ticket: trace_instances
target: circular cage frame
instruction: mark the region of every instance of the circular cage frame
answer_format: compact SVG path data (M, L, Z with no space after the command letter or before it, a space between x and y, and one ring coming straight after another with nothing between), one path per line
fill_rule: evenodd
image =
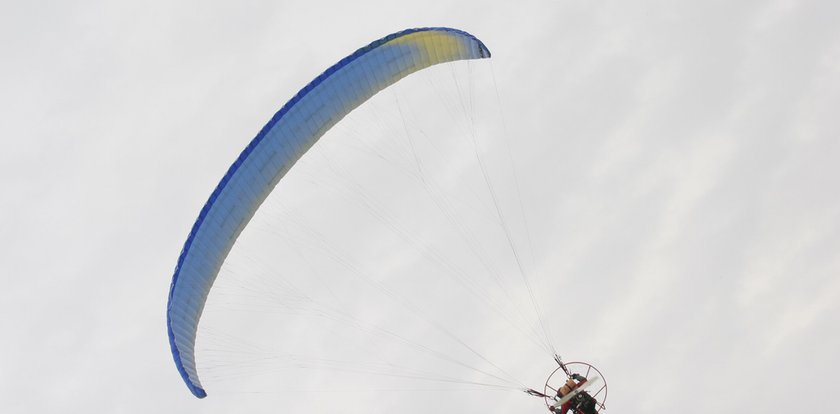
M606 410L605 402L606 402L608 391L607 383L602 373L595 367L588 363L584 362L575 361L573 362L565 362L550 373L545 382L543 393L546 406L551 412L550 408L555 402L550 396L556 395L558 389L566 380L571 378L571 374L579 374L586 378L590 378L590 374L594 372L599 376L602 383L597 389L589 393L592 397L596 399L597 413Z

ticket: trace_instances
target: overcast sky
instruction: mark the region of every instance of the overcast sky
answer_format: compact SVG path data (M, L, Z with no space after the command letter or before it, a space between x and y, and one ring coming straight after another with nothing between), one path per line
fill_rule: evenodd
M364 44L406 27L451 26L477 35L493 53L492 66L476 61L473 87L481 101L472 125L506 219L542 312L533 312L521 279L509 278L525 319L543 315L556 350L566 358L595 362L609 383L608 413L837 411L833 394L840 362L840 178L840 4L828 1L625 1L293 2L248 0L235 2L105 1L5 1L0 8L0 222L0 412L355 412L545 412L539 400L518 392L429 390L377 392L389 379L349 375L341 379L351 393L302 392L337 375L327 368L289 370L286 379L247 375L241 384L220 374L205 401L193 398L176 372L166 336L164 309L176 257L203 203L235 157L280 106L320 72ZM367 296L331 279L361 272L422 304L446 297L449 287L411 276L434 267L418 261L440 250L458 258L439 222L421 212L418 200L432 193L415 178L398 185L388 180L418 164L364 128L387 128L388 104L399 100L407 112L423 112L422 82L450 86L448 72L438 70L379 98L346 127L356 133L325 135L320 151L307 155L285 189L290 196L269 199L269 213L254 220L270 237L242 234L255 247L274 241L301 268L311 265L340 298L330 302L457 358L473 359L433 329L403 316L409 306L365 305ZM520 336L502 316L470 302L441 299L428 305L430 318L447 323L481 353L530 386L539 387L554 363ZM448 191L450 201L479 200L474 214L457 214L506 275L513 271L507 243L470 152L425 152L429 182ZM311 327L305 316L286 315L273 329L302 348L347 360L424 358L408 348L359 331L338 332L333 324ZM358 231L373 209L358 208L358 216L344 215L362 196L346 188L357 183L387 207L398 227L379 215L378 230ZM256 248L239 252L221 274L231 279L283 265L260 256ZM423 123L423 114L404 114L409 121L395 130L434 140L447 125L458 134L458 120ZM377 167L358 146L374 145L404 168ZM406 365L473 379L441 362L413 360ZM268 384L298 384L301 392L265 392ZM397 229L421 235L409 242L392 242ZM483 275L476 263L462 259L471 276ZM335 266L322 259L332 252L347 260ZM457 68L453 77L468 80L472 73ZM318 247L314 235L323 235L329 248ZM297 237L281 236L303 225Z

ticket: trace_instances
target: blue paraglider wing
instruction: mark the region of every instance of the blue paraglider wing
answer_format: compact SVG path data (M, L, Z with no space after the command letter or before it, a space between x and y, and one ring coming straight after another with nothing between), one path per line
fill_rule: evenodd
M436 64L458 60L488 58L491 54L481 41L466 32L448 28L417 28L391 34L362 48L335 64L308 84L281 108L242 152L213 191L194 224L179 256L170 287L167 309L167 323L169 340L176 366L190 390L198 398L207 396L199 380L195 358L195 342L198 325L209 292L221 267L237 238L274 187L305 152L328 130L350 112L377 93L409 74Z

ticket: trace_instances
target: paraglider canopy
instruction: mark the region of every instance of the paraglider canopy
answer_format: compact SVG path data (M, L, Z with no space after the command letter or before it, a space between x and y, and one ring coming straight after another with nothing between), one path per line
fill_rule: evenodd
M382 90L408 75L433 65L460 60L490 58L490 52L481 41L468 33L452 28L417 28L394 33L361 48L329 68L302 89L278 111L241 153L218 184L201 210L182 249L172 278L167 305L167 328L170 345L176 367L190 391L198 398L206 397L206 393L200 381L195 355L196 333L207 298L220 269L240 234L277 184L295 164L318 140L327 131L357 107Z

